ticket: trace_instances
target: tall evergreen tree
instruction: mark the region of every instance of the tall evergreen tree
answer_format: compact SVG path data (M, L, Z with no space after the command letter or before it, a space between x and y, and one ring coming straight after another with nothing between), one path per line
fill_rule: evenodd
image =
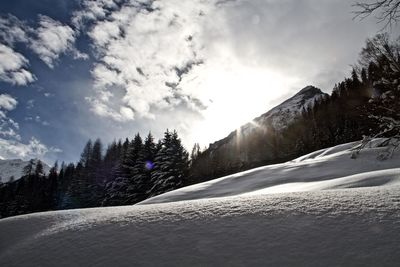
M149 192L150 197L151 196L157 195L183 186L185 179L187 179L189 163L188 154L182 145L180 140L176 131L171 132L167 130L164 134L164 137L162 141L162 145L155 157L154 166L154 170L151 176L153 185Z
M151 174L153 170L154 166L154 160L156 149L156 145L155 145L153 136L149 133L145 140L144 144L138 155L137 161L134 166L132 181L134 188L135 193L134 202L138 202L143 200L147 198L147 193L151 186Z
M92 151L93 147L92 142L90 139L86 144L84 148L82 153L81 154L80 162L81 164L84 168L88 168L90 165L91 161Z
M59 196L58 179L58 162L56 161L53 166L50 170L48 176L48 187L46 191L47 191L48 198L47 202L49 203L49 207L52 209L56 209Z
M129 142L127 138L123 145L123 150L126 151L123 156L122 163L118 172L118 176L115 180L110 182L106 185L104 198L101 205L113 205L130 204L134 204L136 199L136 187L134 181L134 177L137 173L138 169L138 160L139 154L143 146L143 142L140 134L136 134L132 142Z
M42 176L44 175L44 171L43 162L42 164L41 160L37 160L35 170L35 174L37 177Z

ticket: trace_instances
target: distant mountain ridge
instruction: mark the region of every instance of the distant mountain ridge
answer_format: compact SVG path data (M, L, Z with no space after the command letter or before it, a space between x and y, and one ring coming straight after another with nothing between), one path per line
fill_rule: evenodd
M270 110L269 111L254 119L250 122L240 127L239 129L232 132L225 138L224 138L209 145L211 150L217 149L220 145L229 143L238 135L237 131L240 130L240 136L244 137L260 128L264 128L264 130L272 129L275 131L279 131L285 128L297 117L301 114L302 110L313 106L315 102L329 95L321 91L319 88L309 85L302 89L296 94Z
M251 168L268 164L283 162L292 158L300 152L293 147L287 145L287 142L292 141L294 137L287 137L288 130L306 111L314 108L316 104L328 99L329 95L323 92L319 88L312 86L306 86L294 95L268 111L232 132L226 137L209 145L209 148L199 154L193 164L190 175L193 183L204 181L202 177L218 177Z
M5 183L9 182L13 180L17 180L23 176L23 171L24 167L28 165L30 161L25 161L21 159L0 159L0 183ZM50 168L46 163L42 162L44 170L46 174L49 172ZM36 166L38 159L34 160Z
M328 96L328 94L322 92L319 88L312 86L307 86L299 91L299 92L292 97L286 100L280 104L264 114L253 120L257 123L262 124L267 124L270 120L272 127L276 130L280 130L284 128L290 124L295 118L301 114L302 110L313 106L315 102L323 98Z

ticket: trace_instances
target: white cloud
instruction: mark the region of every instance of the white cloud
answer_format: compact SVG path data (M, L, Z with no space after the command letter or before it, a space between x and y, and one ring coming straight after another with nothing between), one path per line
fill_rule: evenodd
M28 25L27 25L21 21L16 17L9 14L9 15L2 17L0 17L0 40L1 40L8 45L12 46L14 43L19 42L28 42L28 37L26 32L25 29L29 29Z
M87 0L82 2L82 9L74 12L73 16L72 21L75 27L80 28L84 27L87 22L93 21L99 19L105 18L108 13L112 10L118 9L118 3L123 2L120 0Z
M17 50L15 44L19 43L24 45L31 50L46 64L52 69L60 56L64 54L69 54L75 59L88 59L88 55L77 50L75 46L76 37L78 33L74 31L71 27L49 17L41 15L38 16L38 27L36 28L12 15L0 16L0 81L11 83L17 85L26 85L36 80L36 78L28 68L29 60Z
M74 13L70 26L44 16L39 16L39 28L24 30L25 24L9 16L7 20L0 20L0 29L7 29L0 33L0 40L4 45L0 48L7 52L9 65L0 60L0 79L15 84L27 84L35 79L28 69L29 62L12 44L22 42L33 49L49 67L53 67L64 53L76 58L87 58L86 54L81 53L74 48L77 36L86 33L96 58L91 72L94 80L94 92L86 98L92 111L99 115L121 122L137 119L166 117L165 112L180 111L180 115L167 123L178 121L181 128L190 129L210 141L221 137L240 124L264 112L281 100L307 84L314 84L329 92L334 82L343 78L349 65L354 63L365 38L375 33L377 28L374 24L353 22L349 3L341 0L322 0L317 4L312 0L281 1L277 0L265 1L261 0L243 1L194 0L190 1L170 0L166 1L136 0L82 0L82 9ZM189 121L191 117L185 114L186 110L199 112L207 123L198 125ZM212 127L218 136L206 136Z
M75 60L79 60L80 59L85 60L89 59L89 55L78 50L74 47L70 47L70 52Z
M163 111L190 109L199 112L203 117L203 123L191 122L192 117L187 116L186 123L195 135L192 139L204 144L222 137L238 126L259 115L306 85L313 84L326 91L330 90L334 83L343 79L350 64L354 63L366 38L376 33L379 27L370 22L357 23L352 20L351 3L339 0L323 0L316 3L312 0L281 1L277 0L227 1L208 0L180 1L176 0L160 1L110 1L83 1L84 9L76 12L73 21L87 32L92 42L97 61L92 70L95 86L94 94L88 98L93 111L99 115L121 121L133 119L163 117ZM175 117L173 121L181 121L183 126L185 119ZM124 113L128 107L133 116Z
M210 6L200 1L194 3L175 1L131 1L119 8L110 1L96 2L86 1L85 20L94 20L88 35L93 42L98 58L98 63L94 65L92 72L95 82L96 95L90 98L92 110L99 115L113 118L117 120L128 120L136 117L155 118L155 111L163 107L169 108L175 105L181 104L183 100L190 101L191 97L185 97L177 86L185 74L197 65L202 63L202 48L203 44L199 42L198 36L203 18L202 13ZM123 98L112 97L114 90L123 91ZM79 21L84 20L82 11L74 20ZM111 97L104 98L105 94L111 92Z
M33 99L31 99L27 101L26 109L27 108L28 109L32 109L35 105L35 100Z
M9 140L0 138L0 157L7 159L16 158L26 159L35 158L43 158L46 154L51 153L60 153L61 151L59 148L48 147L35 138L33 136L27 143L23 143L16 140Z
M18 158L25 159L42 157L48 153L58 153L62 150L52 147L48 147L44 144L40 142L37 138L33 137L26 143L21 140L21 137L18 132L19 130L19 124L9 117L7 113L12 110L16 109L18 102L15 98L7 94L0 94L0 157L8 159L11 158ZM48 126L48 122L44 121L37 115L34 120ZM30 120L34 119L31 116Z
M25 85L36 80L35 76L29 71L27 69L29 62L23 55L14 50L13 45L18 42L23 43L28 43L28 37L25 29L31 29L16 17L11 15L0 17L0 81L2 81L17 85Z
M32 82L36 79L34 75L25 68L29 65L29 61L21 54L15 51L11 48L5 45L0 43L0 81L8 82L17 85L25 85Z
M48 121L44 120L38 115L36 115L34 119L36 122L42 124L44 126L49 126L50 124Z
M131 108L126 107L122 107L121 106L120 111L121 116L127 120L133 120L134 118L134 113Z
M8 138L12 138L17 140L21 139L17 131L19 130L19 125L13 119L9 118L7 113L15 109L18 103L18 101L13 97L7 94L0 94L0 138L4 137Z
M131 120L135 119L134 118L134 113L130 108L126 107L122 107L118 110L111 108L107 105L100 99L96 97L87 97L86 99L90 105L93 112L98 115L106 118L110 118L116 121L123 122Z
M43 15L39 15L39 27L35 31L35 39L33 39L30 45L31 49L38 55L40 59L44 61L50 68L54 68L54 62L63 54L70 50L72 51L76 36L74 30L70 27L52 19L52 18Z
M25 119L24 117L25 121L36 122L43 125L44 126L48 126L51 124L48 121L44 120L38 115L34 116L26 116Z
M0 94L0 110L3 109L7 110L8 111L12 110L16 108L17 104L18 103L16 99L11 96L7 94Z

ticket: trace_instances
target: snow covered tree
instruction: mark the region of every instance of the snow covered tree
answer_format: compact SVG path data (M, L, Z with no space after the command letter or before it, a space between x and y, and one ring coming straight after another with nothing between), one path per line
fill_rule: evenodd
M176 189L184 185L184 182L187 177L189 165L189 155L182 145L180 140L176 131L171 132L167 130L164 134L160 149L156 153L154 161L154 170L151 176L153 185L148 194L152 196Z
M368 78L371 89L374 93L368 104L366 105L365 110L367 112L369 119L375 123L376 129L369 139L376 137L388 137L389 139L384 143L388 148L387 152L380 155L379 159L385 159L391 156L396 149L399 148L400 142L400 51L400 38L394 41L391 40L388 34L378 34L373 38L367 40L366 47L362 49L360 64L363 66L368 66Z

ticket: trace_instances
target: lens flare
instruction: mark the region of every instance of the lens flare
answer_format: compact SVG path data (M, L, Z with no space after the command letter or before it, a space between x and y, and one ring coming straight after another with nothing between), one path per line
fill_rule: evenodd
M146 161L145 164L145 168L148 170L152 170L154 167L154 163L150 161Z

